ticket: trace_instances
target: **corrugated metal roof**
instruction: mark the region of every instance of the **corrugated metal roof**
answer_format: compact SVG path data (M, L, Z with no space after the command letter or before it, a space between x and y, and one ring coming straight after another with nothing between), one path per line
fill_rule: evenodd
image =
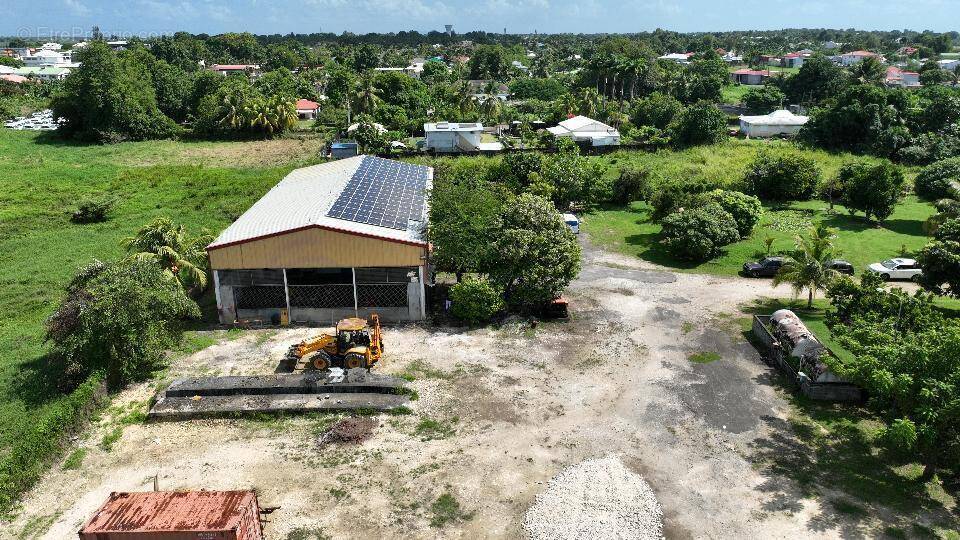
M420 238L420 231L410 229L401 230L328 217L326 214L364 160L380 160L384 158L363 155L298 169L291 172L225 230L207 248L212 249L312 227L320 227L358 235L369 236L408 243L427 244ZM431 188L432 168L424 167L428 172L427 188Z
M809 117L801 115L796 115L786 110L778 110L766 115L754 116L741 116L739 120L752 125L783 125L787 126L802 125L808 121Z
M112 532L184 531L214 531L235 530L239 525L245 508L250 507L255 495L252 491L193 491L189 492L144 492L132 493L114 492L80 532L90 534Z

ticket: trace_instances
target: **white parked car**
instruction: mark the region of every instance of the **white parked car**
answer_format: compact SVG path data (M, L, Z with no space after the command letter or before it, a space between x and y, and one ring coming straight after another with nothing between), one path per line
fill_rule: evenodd
M906 258L892 258L879 263L874 263L869 265L868 270L880 274L885 280L898 279L907 279L911 280L915 279L922 274L922 270L915 260Z
M566 213L562 216L565 223L570 227L571 231L575 234L579 234L579 222L578 218L574 215L569 213Z

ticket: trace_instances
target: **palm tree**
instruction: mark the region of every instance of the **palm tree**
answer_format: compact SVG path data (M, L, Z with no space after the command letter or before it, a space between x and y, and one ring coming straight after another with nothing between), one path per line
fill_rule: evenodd
M458 100L457 105L461 114L465 117L469 115L476 107L476 99L470 91L470 88L466 81L461 86L458 95Z
M246 119L244 112L245 98L240 92L227 92L219 104L216 116L218 125L222 127L239 130L245 127Z
M497 123L502 113L502 101L495 95L489 95L481 106L481 112L488 123Z
M204 234L196 237L189 236L184 226L174 224L169 218L161 217L140 229L135 236L126 238L121 243L131 254L132 259L153 262L159 265L171 278L175 279L184 287L194 286L202 290L207 284L206 266L207 262L205 247L212 240L212 236Z
M585 88L580 95L580 104L579 109L581 114L592 118L597 116L601 106L602 99L598 92L591 88Z
M795 296L799 296L803 289L808 289L808 301L807 308L811 310L816 291L825 290L830 283L840 275L837 271L829 267L829 261L837 256L833 249L833 243L836 237L836 229L831 228L822 223L810 228L808 237L797 235L795 249L792 257L787 260L773 279L773 285L777 286L782 283L790 283Z
M378 95L379 91L374 84L372 77L363 77L360 82L358 89L354 97L354 105L358 113L372 114L382 100Z
M558 101L558 105L564 116L576 115L579 109L579 105L575 96L571 93L567 93L560 97Z

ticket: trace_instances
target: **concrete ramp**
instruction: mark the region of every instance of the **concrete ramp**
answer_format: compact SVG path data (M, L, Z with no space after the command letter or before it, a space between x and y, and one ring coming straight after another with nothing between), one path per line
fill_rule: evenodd
M150 410L148 417L155 420L174 420L204 417L239 415L250 413L292 413L326 411L363 410L388 411L406 404L409 400L404 388L404 380L395 377L371 373L362 369L333 371L249 376L203 377L176 379L162 394Z

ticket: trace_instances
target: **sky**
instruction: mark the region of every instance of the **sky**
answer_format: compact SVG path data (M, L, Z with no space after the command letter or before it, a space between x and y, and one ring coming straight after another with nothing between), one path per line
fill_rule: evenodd
M680 32L793 28L852 28L865 29L960 30L960 0L630 0L123 0L3 0L5 17L0 18L0 35L81 37L97 24L105 34L119 36L168 34L178 31L213 34L231 31L246 31L259 34L329 32L374 32L443 30L443 24L452 24L458 33L476 30L516 33L542 32L607 33L636 32L661 28Z

